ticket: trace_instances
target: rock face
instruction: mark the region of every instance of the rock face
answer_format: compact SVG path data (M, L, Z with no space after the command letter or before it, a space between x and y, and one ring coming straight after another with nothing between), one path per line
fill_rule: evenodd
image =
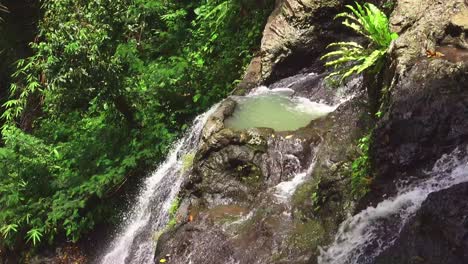
M254 58L248 68L243 80L238 88L238 92L248 90L264 83L272 83L286 77L294 75L302 71L324 72L323 63L318 59L324 54L328 44L350 38L349 31L345 30L341 24L334 21L334 16L344 10L344 4L353 4L353 1L343 0L277 0L275 8L269 18L264 30L259 54ZM366 1L378 4L386 1L378 0Z
M445 57L426 57L426 50L435 50L448 39L456 39L465 38L462 31L456 31L460 35L454 35L451 28L456 26L450 21L460 15L466 7L463 1L418 1L418 3L409 3L409 1L399 1L392 17L392 22L400 31L401 37L397 40L392 54L396 67L389 105L385 115L379 122L374 132L372 151L376 172L378 176L372 196L378 197L384 194L391 195L394 191L394 185L392 181L410 176L419 176L424 169L428 169L434 161L444 153L448 153L460 144L467 142L468 134L468 125L465 121L468 113L468 60L454 62Z
M426 56L426 51L435 51L438 46L448 43L463 47L466 40L463 16L466 11L466 4L464 0L453 0L443 1L427 0L415 2L411 1L399 0L391 18L391 22L393 29L401 35L395 43L392 55L397 66L397 73L401 76L405 74L416 63Z
M350 163L357 154L355 143L366 126L365 99L359 94L355 99L344 103L333 113L323 119L315 120L308 126L295 131L277 132L267 128L259 128L237 131L222 127L223 120L233 112L228 110L232 104L231 98L223 102L205 127L204 142L196 154L193 170L186 180L182 194L183 203L189 205L178 210L183 217L178 226L162 235L158 242L156 257L157 262L169 254L172 263L230 263L314 263L318 254L318 246L329 241L338 225L354 208L351 197L349 172ZM323 88L321 75L317 81L314 76L298 76L272 86L288 86L297 89L295 93L331 103L335 101ZM277 186L292 184L297 180L303 183L294 194L285 191ZM354 88L359 89L358 81Z
M432 165L440 156L468 143L468 76L468 50L466 35L465 16L468 6L464 0L438 1L420 1L416 2L400 0L392 16L391 23L401 36L395 43L391 54L394 68L390 99L384 117L379 121L373 134L373 144L371 148L374 169L376 177L370 193L363 201L359 208L375 205L386 197L395 194L397 181L413 181L424 175L424 171L430 170ZM467 263L466 222L467 205L464 201L467 193L467 184L462 184L430 195L414 218L406 224L395 244L376 258L375 263L450 263L457 264ZM443 53L435 55L435 51Z
M240 85L239 90L251 89L266 81L271 83L285 77L294 75L304 68L309 68L322 69L321 63L317 62L317 58L322 55L327 44L337 39L340 34L336 28L337 24L332 22L334 16L343 6L344 0L277 0L275 9L270 16L264 30L259 55L253 59L247 71L243 81Z
M455 264L468 263L468 202L466 198L468 195L468 183L463 183L444 190L431 194L423 204L416 216L409 221L402 230L399 238L395 241L394 245L383 252L375 262L377 264L391 264L395 263L408 264L416 264L420 263L431 264Z

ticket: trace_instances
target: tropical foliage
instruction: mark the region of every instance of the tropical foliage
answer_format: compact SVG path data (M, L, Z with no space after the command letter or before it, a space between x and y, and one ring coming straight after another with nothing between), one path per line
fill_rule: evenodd
M30 44L33 55L19 60L16 64L9 91L9 99L4 100L2 117L4 121L0 151L0 247L14 248L33 247L45 242L52 243L58 239L76 241L100 223L112 224L122 190L131 175L141 175L165 155L170 145L186 128L193 117L230 92L240 77L259 43L262 29L275 1L207 0L203 1L149 0L104 0L100 1L42 0L43 17L39 22L38 34Z
M369 41L369 45L366 47L353 41L332 43L328 47L337 49L322 56L321 59L327 59L326 66L333 67L333 72L326 77L329 79L338 79L340 83L344 81L353 74L359 74L365 71L378 72L392 41L399 37L397 34L392 32L389 28L389 21L386 15L374 5L370 3L366 3L362 5L356 2L356 7L349 5L345 6L351 11L338 14L335 18L344 18L343 25L353 30L364 37Z
M372 178L370 174L371 169L370 165L369 148L371 137L371 133L358 140L358 145L357 145L359 152L359 157L354 160L352 164L351 181L352 193L356 198L360 198L366 194L369 190L369 187L372 181Z

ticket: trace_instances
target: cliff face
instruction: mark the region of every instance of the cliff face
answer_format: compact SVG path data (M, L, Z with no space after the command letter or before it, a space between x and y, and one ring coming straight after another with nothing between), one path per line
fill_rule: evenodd
M354 97L343 103L327 117L311 122L306 128L280 133L267 129L253 129L237 133L224 127L223 120L235 110L235 102L227 99L207 124L204 135L204 143L196 155L193 169L181 193L182 203L177 215L178 225L163 234L159 239L155 259L169 258L173 263L186 263L189 259L194 263L316 263L320 247L331 243L340 223L349 216L396 193L396 183L401 180L414 181L428 170L441 155L468 144L468 94L467 3L463 0L436 1L432 0L413 1L401 0L396 2L391 17L392 27L400 36L390 51L390 59L381 88L386 91L384 116L375 122L368 112L366 98L363 94L364 84L358 79L348 89L354 92ZM331 41L353 38L350 32L344 31L333 20L333 16L343 10L344 1L326 1L280 0L265 29L260 53L253 60L237 93L242 94L258 84L267 83L274 87L290 87L299 95L315 100L333 101L333 93L326 89L323 83L324 71L322 62L316 59L325 52L325 48ZM371 160L374 179L369 192L363 199L357 201L351 192L351 163L360 155L356 145L358 140L372 128ZM444 190L442 194L434 194L417 215L416 221L431 210L436 214L434 223L441 232L462 226L457 220L437 221L443 213L443 197L454 197L460 206L453 206L451 213L462 216L468 201L459 198L467 193L460 187ZM274 187L301 172L305 173L304 180L289 200L281 202L275 196ZM404 248L421 246L424 236L413 244L392 248L385 254L401 257L401 263L414 263L414 252ZM451 263L466 263L466 257L452 258L449 247L438 247ZM403 235L411 236L422 226L409 222ZM280 78L301 72L314 71L317 75L301 75L275 83ZM457 240L457 253L468 250L466 244ZM430 249L417 255L422 259L431 259ZM449 237L437 236L442 242Z
M468 127L466 122L468 99L468 85L466 49L466 25L462 22L466 17L467 7L464 1L421 1L415 4L400 0L392 16L392 24L401 36L395 43L391 56L394 69L389 106L384 116L378 123L374 135L373 156L379 181L386 182L409 175L419 175L423 169L428 169L438 157L456 147L467 143ZM392 185L383 184L384 189L379 192L392 193L387 187ZM441 51L438 56L433 57L427 54Z

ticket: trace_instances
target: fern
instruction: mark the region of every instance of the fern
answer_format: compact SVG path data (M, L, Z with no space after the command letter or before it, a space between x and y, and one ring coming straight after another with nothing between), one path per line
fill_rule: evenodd
M355 42L339 42L328 45L327 48L338 48L330 52L321 57L321 60L328 59L324 66L333 67L334 71L327 76L326 79L339 78L340 83L344 81L353 74L359 74L367 70L372 71L378 71L380 65L392 41L399 37L397 34L390 31L389 26L389 21L386 15L373 4L367 3L361 5L356 2L356 7L349 5L345 6L351 11L338 14L335 18L344 18L343 24L370 40L370 45L366 48Z
M4 5L0 2L0 12L7 13L9 12L6 6ZM0 17L0 22L4 20L2 19L4 18Z
M38 243L41 242L41 239L43 235L41 231L37 228L33 228L27 232L27 242L32 241L32 242L34 246Z
M19 84L15 83L11 83L10 88L10 100L7 101L1 106L5 109L3 113L0 117L9 123L20 117L27 105L28 100L30 96L35 93L43 90L40 82L37 76L39 66L38 62L40 58L37 54L27 59L22 59L18 60L16 64L18 70L12 74L12 78L24 78L25 83ZM6 123L2 129L4 130Z
M18 225L16 224L7 224L9 225L5 225L0 228L0 232L2 235L4 239L8 238L11 233L13 233L17 232Z

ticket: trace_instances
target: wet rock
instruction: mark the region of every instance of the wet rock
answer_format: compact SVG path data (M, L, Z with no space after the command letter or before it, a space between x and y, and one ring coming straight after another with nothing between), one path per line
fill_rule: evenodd
M222 230L213 225L204 224L200 221L195 225L194 223L181 226L179 229L168 232L164 234L159 238L158 245L155 256L155 262L159 263L160 259L167 259L169 263L205 263L222 264L231 262L233 253L233 249L226 235Z
M331 242L340 223L354 211L355 205L351 187L351 162L360 155L355 143L367 132L371 122L365 107L366 103L365 96L361 94L344 104L324 119L311 122L310 126L319 127L326 127L326 133L322 134L322 140L317 150L315 164L311 177L300 186L293 196L292 203L294 215L305 224L316 223L323 229L321 235L314 237L319 241L318 245L325 245ZM309 247L309 263L316 263L319 252L317 246Z
M406 264L416 264L420 263L429 264L459 264L468 263L468 202L466 198L468 197L468 183L463 183L441 191L430 194L417 213L404 227L399 237L390 248L386 250L375 260L374 264L391 264L395 263Z
M354 100L348 101L327 117L314 121L307 127L294 131L276 132L271 129L261 128L238 131L223 128L206 139L198 151L190 182L184 186L184 197L191 202L187 218L192 220L163 235L158 243L156 260L169 254L176 263L186 263L188 255L193 263L206 263L204 259L208 259L214 263L314 263L318 252L318 246L330 240L339 223L352 209L349 180L349 168L345 165L352 161L357 154L355 143L367 126L364 96L360 95ZM278 183L289 181L303 170L305 181L293 197L277 197L276 187ZM316 190L320 193L320 202L314 201L313 195ZM214 257L206 256L204 252L210 252L213 246ZM314 163L314 170L304 171Z
M277 184L282 181L288 180L300 169L309 165L311 144L315 144L319 138L316 130L310 129L302 129L297 135L293 132L285 132L275 133L273 129L261 128L235 132L229 129L223 129L206 140L197 154L197 159L191 184L192 191L201 195L207 201L210 206L228 202L252 202L259 192Z

